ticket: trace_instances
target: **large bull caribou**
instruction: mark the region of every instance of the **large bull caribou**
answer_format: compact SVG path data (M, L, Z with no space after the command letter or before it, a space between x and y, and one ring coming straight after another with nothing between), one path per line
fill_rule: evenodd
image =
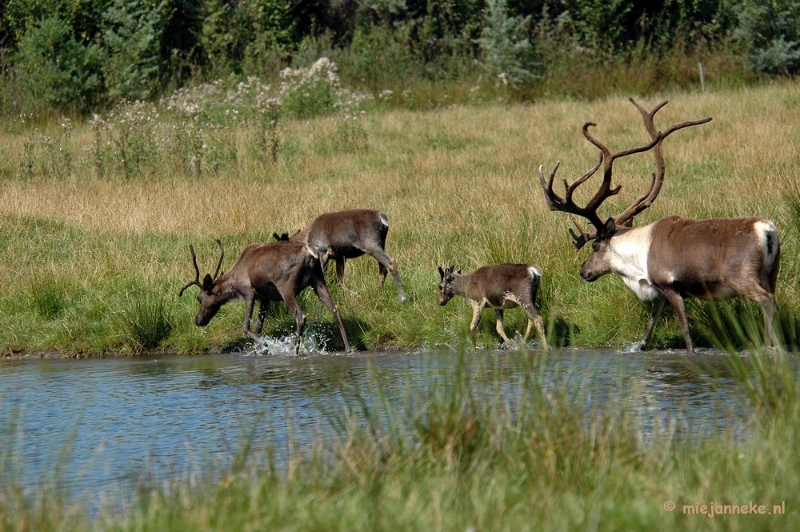
M600 150L600 161L588 172L571 183L564 179L565 194L562 198L553 191L553 182L559 163L555 167L546 181L542 165L539 169L540 180L549 209L583 217L593 226L593 230L586 232L573 216L578 233L571 231L576 251L592 240L592 252L580 268L580 276L591 283L607 273L615 273L644 301L656 300L640 348L646 348L660 313L670 306L676 310L688 353L694 353L685 310L684 297L719 300L742 295L762 305L764 313L764 326L768 342L773 346L777 344L773 323L777 310L774 294L779 265L780 252L778 232L774 222L755 217L697 220L670 216L643 227L632 228L634 217L650 206L660 192L666 174L661 143L676 130L709 122L710 118L675 123L662 132L654 127L654 116L668 101L664 101L649 112L630 99L641 115L651 141L646 145L612 153L606 146L595 138L588 129L596 124L588 122L582 127L585 138ZM624 211L603 221L596 211L605 200L619 193L621 186L612 187L612 167L615 159L652 149L657 167L648 190ZM584 207L577 205L572 198L575 190L597 172L602 164L603 177L600 187Z

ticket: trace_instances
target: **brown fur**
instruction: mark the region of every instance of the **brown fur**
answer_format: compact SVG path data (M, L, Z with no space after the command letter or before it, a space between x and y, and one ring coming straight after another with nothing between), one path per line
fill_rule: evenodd
M332 257L336 264L337 282L343 289L352 295L357 295L346 287L343 280L346 260L359 257L365 254L371 255L379 264L380 289L384 284L387 272L391 272L401 301L405 302L407 298L401 285L396 264L385 252L385 246L388 229L388 217L380 211L368 209L353 209L322 214L311 222L309 226L287 238L294 242L306 242L315 246L323 257L323 270L327 265L327 260ZM276 240L286 239L285 235L275 235ZM387 223L383 223L382 217Z
M526 342L534 323L540 336L544 349L548 346L541 317L536 312L534 306L540 282L540 275L531 274L531 268L541 271L535 266L524 264L505 264L481 267L471 274L467 275L454 271L452 267L443 269L439 267L440 278L438 304L445 305L454 295L459 295L469 300L473 307L473 317L470 327L473 350L476 346L477 331L483 309L488 306L496 310L496 330L505 343L510 341L505 333L503 325L503 310L522 306L528 316L528 322L524 340Z
M662 311L670 306L674 308L678 316L688 353L693 350L683 298L695 298L721 300L739 296L746 297L762 306L764 313L764 325L768 342L772 345L778 344L772 324L777 311L774 295L780 260L780 246L777 234L767 233L768 243L773 255L768 258L755 225L759 223L768 224L767 220L751 217L724 219L694 220L672 215L655 223L651 227L649 245L646 260L646 265L650 283L662 296L654 307L644 336L640 344L642 350L646 347L654 328L655 322ZM625 274L620 267L615 267L611 261L609 247L616 237L648 229L616 229L610 223L593 246L593 252L581 267L581 276L590 282L607 273Z
M343 340L346 352L351 350L337 306L332 302L323 274L318 251L308 244L293 242L276 242L268 244L252 244L247 246L230 270L214 279L207 273L201 286L198 279L186 285L183 290L194 284L201 288L198 298L200 308L195 320L197 326L206 326L223 304L235 299L244 299L246 306L246 313L242 331L255 341L260 343L259 335L262 329L268 301L285 301L295 318L297 329L295 352L298 353L306 318L295 297L307 287L311 286L321 301L334 315ZM255 334L250 330L250 324L256 300L261 304Z

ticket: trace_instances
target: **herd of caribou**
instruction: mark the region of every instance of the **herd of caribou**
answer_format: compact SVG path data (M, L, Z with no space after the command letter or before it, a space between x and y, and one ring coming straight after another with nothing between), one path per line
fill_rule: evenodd
M676 123L659 132L652 123L655 115L668 101L661 102L649 113L631 98L652 141L645 145L613 153L588 131L595 123L587 122L582 129L584 137L601 151L597 165L571 183L565 180L563 198L552 190L558 162L546 181L542 165L538 173L548 208L585 218L594 228L587 233L573 215L578 234L570 230L576 251L592 240L592 252L580 268L580 276L590 283L608 273L616 273L642 301L660 300L655 303L640 348L645 350L659 315L670 306L676 311L688 353L694 353L683 300L688 297L720 300L742 295L763 306L766 339L771 346L778 345L773 325L777 309L774 295L780 255L778 231L773 222L755 217L697 220L672 215L643 227L633 227L633 218L651 205L661 191L665 170L661 142L676 130L709 122L711 118ZM207 273L201 284L195 249L190 245L196 276L180 290L180 295L191 285L198 285L200 309L194 323L205 327L224 303L241 298L247 303L243 331L258 344L268 301L284 301L295 317L297 332L295 350L297 354L306 319L295 297L310 285L321 301L334 315L347 351L351 350L337 305L333 303L323 274L329 259L335 260L337 282L346 293L355 294L344 286L345 260L369 253L379 264L380 287L391 272L401 301L407 300L399 279L396 263L384 251L389 222L385 213L365 208L322 214L307 227L291 236L274 234L276 242L248 245L231 269L219 276L225 249L219 239L220 257L213 277ZM496 310L497 332L505 342L509 341L503 327L503 310L521 306L529 316L525 341L534 324L546 349L548 345L542 321L534 307L542 271L538 266L525 264L504 264L482 267L467 276L451 267L439 269L440 278L438 303L443 306L455 295L466 297L474 307L470 329L474 349L482 310L487 306ZM596 212L604 201L620 192L621 186L612 187L612 164L617 158L652 150L657 165L648 190L620 214L603 221ZM603 178L600 187L583 208L572 199L576 189L596 173L602 164ZM260 305L254 334L250 328L255 301Z

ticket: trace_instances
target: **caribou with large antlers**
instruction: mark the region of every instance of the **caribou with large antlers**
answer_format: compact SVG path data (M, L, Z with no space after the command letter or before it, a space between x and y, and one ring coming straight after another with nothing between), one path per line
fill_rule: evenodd
M671 305L678 316L687 351L694 353L685 310L684 297L720 300L742 295L763 306L765 332L770 345L778 344L772 323L777 312L774 294L779 265L780 252L777 228L773 222L755 217L697 220L671 216L643 227L632 228L634 217L650 206L660 192L665 174L662 141L675 131L708 122L710 118L675 123L660 133L654 126L654 115L669 102L664 101L648 112L631 98L652 141L645 145L613 153L588 130L597 124L587 122L583 127L583 136L600 150L600 161L588 172L571 183L564 179L565 194L562 198L552 190L558 162L546 181L543 166L539 167L540 182L549 208L585 218L595 228L587 233L573 216L578 233L570 231L577 251L593 240L591 254L581 266L580 276L591 283L607 273L616 273L642 301L656 300L640 348L645 350L660 313ZM596 211L606 199L619 193L622 185L612 187L613 162L618 158L652 149L656 164L649 189L621 213L603 221ZM574 191L595 174L602 164L603 179L598 190L583 208L573 201Z
M311 286L322 303L334 314L346 351L351 351L338 308L331 299L322 270L319 252L312 246L304 243L286 242L276 242L268 244L252 244L247 246L230 270L219 276L219 272L224 256L224 250L221 241L217 240L220 250L220 257L213 277L207 273L201 283L196 254L193 245L189 246L196 275L194 279L181 288L180 297L188 287L197 286L201 289L198 298L200 308L194 322L198 326L206 326L215 315L223 304L235 299L244 299L247 307L242 331L259 344L268 301L285 301L295 318L297 329L295 353L299 353L300 342L307 319L295 298L305 287ZM255 334L249 329L256 300L260 305Z

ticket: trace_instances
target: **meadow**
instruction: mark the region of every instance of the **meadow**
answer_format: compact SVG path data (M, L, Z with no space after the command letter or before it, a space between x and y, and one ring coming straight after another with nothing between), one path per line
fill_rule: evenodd
M535 263L545 270L538 302L554 345L621 346L639 339L650 311L613 275L590 284L580 279L577 270L587 251L575 253L568 234L569 216L548 211L537 178L540 163L548 170L561 160L558 178L575 179L596 162L596 151L580 134L584 121L596 122L595 134L614 150L639 144L647 138L638 113L624 96L589 102L548 101L531 105L443 106L429 113L383 109L380 100L364 101L338 87L339 100L327 84L310 99L267 99L269 88L252 81L227 92L210 84L159 104L128 103L90 121L42 119L24 116L4 126L0 167L0 352L18 355L52 353L94 355L162 351L185 353L242 347L243 304L228 304L204 330L192 324L197 304L192 290L178 299L177 290L194 276L188 244L196 246L201 269L212 270L218 257L217 238L226 246L225 270L248 243L271 241L273 232L297 231L323 212L356 207L383 209L391 220L386 252L396 261L411 302L401 305L391 283L378 292L377 265L369 256L348 262L346 281L360 296L348 297L328 277L352 343L360 349L456 344L466 338L470 316L466 301L436 307L437 266L454 264L466 273L485 263L514 262ZM649 108L665 98L671 101L656 117L657 128L688 119L713 116L711 123L678 132L664 142L667 175L659 198L635 220L640 226L670 214L699 218L755 215L773 220L781 230L782 256L777 292L781 327L787 343L797 345L800 212L800 185L794 171L800 152L797 136L800 89L796 82L718 92L666 94L639 100ZM690 321L698 346L716 345L758 308L739 300L721 305L689 303ZM617 161L614 178L623 191L601 207L602 217L618 213L643 191L654 168L652 153L644 153ZM307 293L300 303L336 349L334 319ZM653 337L657 347L681 347L682 341L674 315L666 316ZM265 333L274 336L289 334L294 322L281 305L275 305ZM498 340L489 316L482 329L481 342L489 346ZM585 202L599 176L579 189L577 200ZM526 320L511 311L507 326L522 329ZM325 106L312 117L302 117L314 104Z
M547 211L538 182L538 167L561 161L560 177L577 178L596 162L596 152L579 133L584 121L597 122L596 135L616 150L647 139L638 114L622 95L592 102L548 101L527 105L442 106L426 113L385 109L379 101L357 101L306 117L288 96L270 105L256 83L235 90L254 106L227 104L195 110L188 94L180 105L129 103L88 122L21 117L3 128L0 165L0 348L6 356L102 356L249 349L240 332L243 305L228 304L206 329L193 326L196 300L176 293L194 274L187 245L194 243L202 270L211 271L218 257L217 237L226 245L226 269L247 243L269 241L273 232L296 231L323 212L354 207L380 208L392 219L386 251L396 260L410 302L401 304L390 282L378 293L377 265L367 257L348 262L347 281L360 295L352 299L331 285L353 345L363 350L467 344L470 310L463 300L436 307L437 265L454 264L468 272L482 264L508 261L537 263L545 272L539 303L554 345L624 347L640 338L650 310L612 275L590 285L577 276L583 254L572 250L567 216ZM512 406L491 392L503 381L491 365L468 373L454 356L454 371L422 394L410 387L406 403L381 404L380 384L358 392L382 407L334 408L324 413L339 437L299 451L284 467L272 467L269 449L250 449L246 437L231 470L209 472L209 478L144 485L123 514L105 513L94 517L51 485L32 495L4 472L6 454L0 454L0 527L5 530L101 530L390 529L494 530L515 529L670 530L701 527L716 530L787 530L797 521L797 378L785 351L731 356L726 371L746 392L747 433L682 439L675 427L681 412L650 412L666 429L654 432L642 426L639 406L648 399L634 381L622 381L611 396L600 399L589 381L577 385L538 349L518 352L530 365ZM636 220L641 225L673 213L694 217L759 215L777 222L783 243L777 294L782 334L789 348L797 346L800 192L795 168L800 156L800 84L779 82L766 86L702 93L678 93L638 99L648 107L669 98L655 124L712 116L711 123L676 133L663 144L668 173L659 199ZM754 348L759 342L760 310L744 301L718 305L691 303L689 320L698 345ZM653 155L643 154L617 162L615 178L624 188L600 213L612 215L631 203L649 181ZM686 515L683 506L723 505L785 505L786 515ZM300 302L331 349L336 349L336 328L329 313L307 294ZM675 317L669 314L655 331L656 348L683 346ZM293 320L278 304L265 332L273 337L292 333ZM479 340L486 347L498 342L491 319L485 319ZM506 328L525 326L521 312L508 312Z

